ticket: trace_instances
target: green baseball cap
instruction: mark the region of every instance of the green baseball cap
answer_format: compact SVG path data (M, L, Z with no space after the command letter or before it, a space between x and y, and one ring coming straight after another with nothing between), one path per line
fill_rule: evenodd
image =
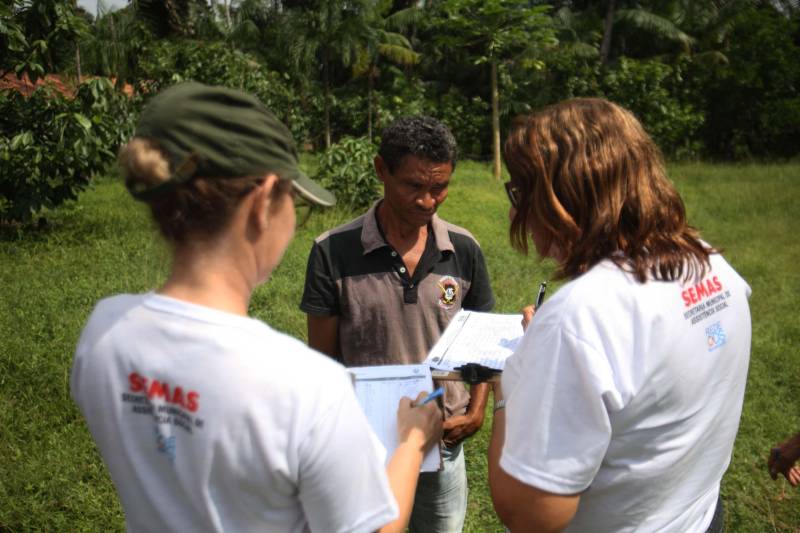
M299 171L296 146L288 128L280 121L255 97L234 89L206 85L194 82L186 82L171 87L159 93L144 108L135 131L134 136L154 140L167 155L173 175L165 182L150 188L138 189L129 183L128 189L136 199L145 200L198 176L209 178L236 177L274 173L283 179L291 179L297 193L308 201L321 206L335 205L335 196Z

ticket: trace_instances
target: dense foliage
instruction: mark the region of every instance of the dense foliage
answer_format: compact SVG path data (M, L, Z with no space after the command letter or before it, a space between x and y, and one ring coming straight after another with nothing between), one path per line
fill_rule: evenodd
M792 157L800 153L800 42L800 15L789 18L772 10L751 8L739 14L730 35L729 63L702 78L703 86L702 95L705 99L706 125L702 136L710 152L723 157L737 159L753 157Z
M130 105L126 97L117 92L109 80L98 78L82 84L74 97L64 95L49 87L39 88L29 98L13 91L0 92L0 221L30 222L44 208L53 208L68 200L75 199L78 193L87 186L92 176L104 170L115 157L116 148L131 134Z
M12 0L0 6L0 75L27 74L32 80L49 73L102 75L133 86L139 103L167 85L188 79L240 88L256 95L288 125L303 149L320 150L350 136L372 139L396 116L422 113L438 117L452 127L463 157L495 160L496 175L501 137L512 117L573 96L602 96L622 104L636 113L668 157L737 159L798 157L800 148L800 4L794 0L705 0L701 1L485 0L313 0L295 1L237 0L209 3L202 0L137 1L120 10L93 17L67 0ZM4 110L22 115L5 118L5 158L46 138L26 133L27 116L53 114L52 108L67 105L39 94L23 106L17 96L4 94ZM56 129L94 136L66 111L53 123ZM107 158L100 156L87 164L99 169Z
M698 153L696 133L703 123L704 117L690 98L686 98L682 89L683 63L667 64L655 60L637 61L621 57L615 68L605 73L600 83L602 95L632 110L647 127L648 131L660 147L668 153L677 156L692 156Z
M376 178L373 166L373 159L376 152L376 147L369 139L345 137L325 151L320 158L318 170L316 177L325 187L334 192L340 205L359 211L371 205L380 195L380 181Z
M284 76L269 70L251 56L222 42L208 42L191 40L169 41L154 42L150 47L148 54L141 59L139 67L142 78L142 88L146 97L174 83L190 80L240 89L255 95L287 124L298 139L302 139L309 128L308 114L302 112L298 98L290 89Z

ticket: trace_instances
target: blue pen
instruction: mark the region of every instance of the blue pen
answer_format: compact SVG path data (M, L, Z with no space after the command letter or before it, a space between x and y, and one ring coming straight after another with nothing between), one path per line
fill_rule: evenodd
M443 395L444 391L444 387L438 387L435 391L430 394L421 402L416 407L421 407L433 400Z

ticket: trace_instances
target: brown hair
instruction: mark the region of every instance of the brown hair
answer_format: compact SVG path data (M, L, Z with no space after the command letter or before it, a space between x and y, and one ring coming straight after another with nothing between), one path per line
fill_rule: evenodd
M558 103L529 116L516 119L504 145L504 157L513 185L518 191L519 204L510 229L511 245L526 254L528 250L528 240L533 230L542 250L557 250L560 278L575 278L606 258L631 272L642 284L650 277L660 280L688 279L705 274L712 250L702 243L696 230L688 225L682 200L667 177L661 153L639 122L630 112L606 100L595 98L579 98Z
M204 240L212 238L226 227L240 201L262 181L262 177L243 176L238 178L219 179L200 177L193 178L146 201L152 216L162 236L173 245L183 245L194 239ZM168 159L156 142L149 139L135 137L121 148L118 159L126 184L140 184L148 188L166 182L172 175ZM275 190L276 194L288 194L291 190L291 180L281 180Z

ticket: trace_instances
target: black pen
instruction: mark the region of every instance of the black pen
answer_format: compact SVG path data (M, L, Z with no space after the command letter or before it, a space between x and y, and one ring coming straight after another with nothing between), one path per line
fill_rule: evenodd
M547 281L542 281L539 286L538 292L535 305L535 308L537 311L543 302L545 295L547 287Z

